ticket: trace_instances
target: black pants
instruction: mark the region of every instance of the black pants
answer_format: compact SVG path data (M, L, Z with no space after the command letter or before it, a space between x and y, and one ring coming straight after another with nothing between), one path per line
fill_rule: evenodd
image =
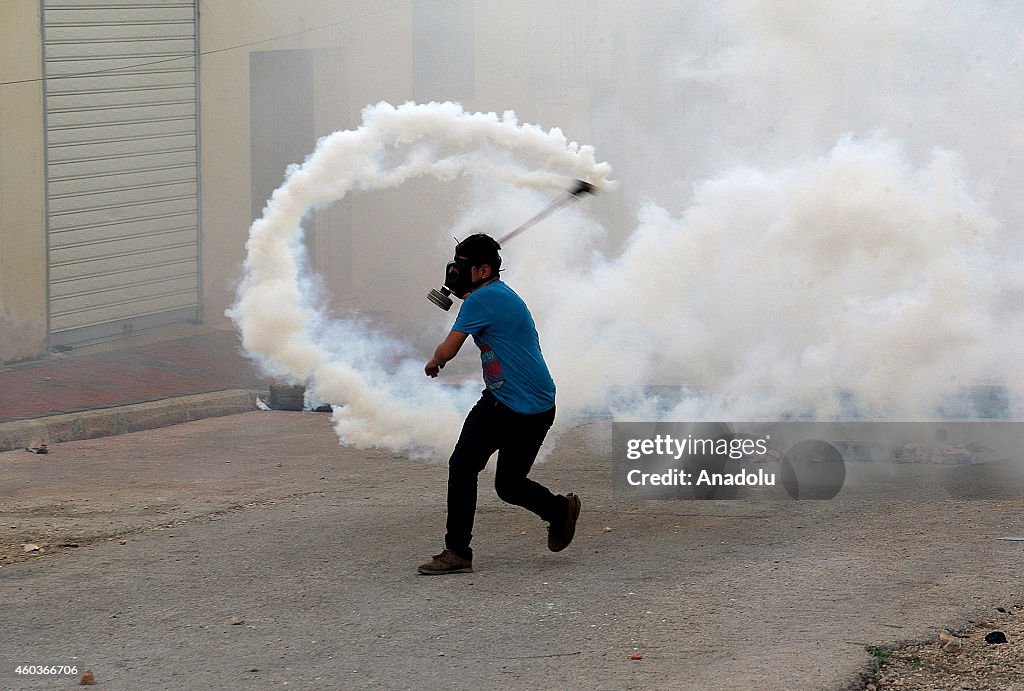
M494 452L498 451L495 479L495 491L503 501L526 508L547 521L561 519L567 506L565 498L554 494L542 485L526 478L555 416L555 409L532 415L516 413L498 401L490 391L484 391L483 395L467 416L459 439L449 461L446 547L465 558L472 559L471 540L477 500L478 475Z

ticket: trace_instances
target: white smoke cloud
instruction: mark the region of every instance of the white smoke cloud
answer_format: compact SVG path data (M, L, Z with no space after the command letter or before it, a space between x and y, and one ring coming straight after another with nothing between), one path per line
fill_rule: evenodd
M965 387L981 384L1007 385L1019 403L1024 370L1009 357L1024 334L1024 281L1019 266L1024 254L1024 196L1020 195L1024 140L1024 73L1024 11L1019 4L981 1L892 3L875 0L860 3L736 0L674 7L651 2L649 51L671 67L661 71L653 60L637 73L645 107L603 103L602 114L619 114L615 137L599 143L638 202L638 224L623 234L622 250L590 262L589 280L571 281L580 300L564 310L580 325L599 319L609 337L593 351L593 330L561 328L572 347L555 347L549 358L578 353L556 369L599 389L595 379L688 386L701 391L669 414L682 418L858 415L932 417ZM543 322L549 331L565 323L557 317ZM574 394L561 388L560 403Z
M856 140L843 138L827 155L773 171L737 169L698 186L691 204L680 217L648 204L621 253L611 257L596 256L582 268L575 253L553 271L549 253L541 247L526 265L543 265L554 282L509 269L509 282L529 286L522 291L535 311L563 409L587 409L614 401L614 393L655 383L688 387L692 393L670 416L742 419L790 415L832 417L854 412L884 417L929 416L961 386L998 377L1006 364L992 307L999 286L992 283L992 242L1001 227L964 185L956 155L940 151L916 168L897 144L885 139Z
M704 4L690 35L716 34L718 43L664 48L678 55L670 79L652 72L651 102L627 104L614 140L636 198L656 198L639 205L635 227L606 229L581 206L563 210L503 249L505 278L531 307L558 390L559 426L597 409L636 419L757 419L783 416L929 418L966 386L987 383L1007 386L1016 397L1024 388L1024 371L1010 357L1024 337L1022 318L1020 162L1023 158L1020 9L992 3L821 3L746 1ZM497 235L534 213L574 176L603 184L610 172L590 150L508 116L468 114L455 104L367 108L361 128L328 136L304 165L293 171L251 230L245 280L230 314L240 326L244 346L278 376L309 383L319 398L345 404L334 417L343 442L439 456L447 453L480 384L445 387L422 376L424 354L351 318L327 319L306 279L300 243L301 216L350 192L393 187L414 176L475 176L468 210L445 237L482 230ZM679 388L670 408L649 393L653 384ZM609 236L625 239L618 249L607 250Z

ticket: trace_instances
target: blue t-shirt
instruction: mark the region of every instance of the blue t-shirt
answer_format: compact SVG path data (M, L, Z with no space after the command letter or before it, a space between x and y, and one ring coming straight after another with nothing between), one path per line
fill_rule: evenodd
M464 301L452 330L472 335L476 344L480 348L484 382L487 388L504 404L515 412L533 414L548 411L555 405L555 386L542 355L535 323L525 303L507 284L499 280L472 291Z

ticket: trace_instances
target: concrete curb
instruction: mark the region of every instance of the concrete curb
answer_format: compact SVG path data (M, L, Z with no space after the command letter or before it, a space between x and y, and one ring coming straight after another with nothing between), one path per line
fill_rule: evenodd
M52 444L62 442L96 438L162 427L200 419L234 414L256 410L255 396L267 396L266 392L242 389L233 389L114 407L36 418L28 420L0 423L0 452L26 447L31 439L41 438Z

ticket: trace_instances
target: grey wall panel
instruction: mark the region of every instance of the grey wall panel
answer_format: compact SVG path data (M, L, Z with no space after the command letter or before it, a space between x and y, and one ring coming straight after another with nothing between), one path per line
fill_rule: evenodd
M96 7L79 6L69 9L58 9L59 3L49 3L51 7L47 12L48 26L80 26L88 24L97 24L102 26L121 23L146 22L154 24L161 22L173 22L186 25L191 22L193 17L193 9L189 3L177 3L173 6L159 7L146 6L141 3L112 8L108 2Z
M142 186L161 185L185 182L195 184L193 172L186 166L172 166L151 170L138 171L129 173L118 173L51 182L50 193L55 202L75 195L88 195L99 192L137 189Z
M194 135L194 117L188 117L136 122L131 121L111 124L102 123L61 127L52 129L49 143L51 147L79 144L83 142L114 141L121 139L131 140L179 134L187 134Z
M181 0L43 0L47 176L47 212L50 331L51 345L82 343L176 321L199 317L198 157L195 2Z
M195 210L195 199L193 195L185 197L161 199L157 201L133 204L127 203L100 209L82 211L74 213L50 213L50 227L52 231L64 231L108 225L122 224L130 221L155 218ZM110 232L130 232L130 229L112 228Z
M157 40L130 42L112 40L108 41L87 43L65 42L51 42L47 38L47 63L54 60L79 60L86 61L97 58L110 59L120 59L131 57L136 59L135 64L141 68L157 60L190 54L194 47L194 40L171 38L164 40Z
M187 256L194 256L194 235L186 229L170 231L160 234L159 243L154 242L154 235L134 237L117 241L116 246L109 243L95 243L71 245L53 250L53 277L57 279L65 279L80 275L90 275L100 272L113 272L123 268L138 268L145 265L130 261L129 257L144 255L155 263L161 263L169 257L178 260ZM61 267L79 265L69 275L63 275L60 271ZM89 266L81 266L84 262L89 262ZM181 247L189 251L183 252ZM163 255L159 253L171 253Z
M193 148L140 156L120 156L113 149L107 158L69 162L59 165L51 164L48 169L50 174L49 182L104 175L127 173L150 170L158 170L173 166L188 165L195 167L196 154Z
M120 278L127 283L138 283L182 277L187 264L194 260L194 254L183 251L184 258L176 261L170 256L164 263L153 265L148 263L145 270L123 266L110 270L102 275L78 277L66 279L55 278L55 288L53 296L59 298L104 289L106 285L107 273L115 271L126 274ZM146 259L151 263L151 257Z
M122 157L129 155L159 153L171 151L194 150L196 145L196 136L193 131L186 134L168 135L160 135L145 137L132 137L121 139L115 138L95 141L50 145L48 151L51 163L58 164L65 162L77 162L112 157Z
M113 235L105 226L93 227L51 234L50 241L50 252L102 242L120 243L148 236L183 231L188 231L194 235L196 219L195 212L186 212L181 214L141 220L131 222L131 228Z
M52 57L47 62L47 70L50 75L50 79L54 81L88 75L117 74L157 73L193 69L196 61L192 55L184 57L176 53L163 54L150 52L145 56L114 57L94 56L90 57L78 56L72 59L60 59Z
M87 193L51 198L50 214L74 214L80 217L81 212L102 210L121 207L133 208L145 203L156 203L169 200L196 196L196 181L169 183L130 187L125 187L111 191Z
M193 87L194 70L178 69L149 70L135 73L119 70L115 72L100 74L81 73L76 76L65 76L51 81L48 91L48 99L63 95L81 95L86 93L125 92L132 92L150 89L161 89L171 87ZM183 100L191 100L187 95Z
M57 333L90 330L106 325L123 325L136 318L152 316L165 312L177 311L184 316L198 297L193 287L180 293L168 293L164 287L158 284L151 286L156 294L132 298L114 295L108 295L109 300L99 302L92 296L82 300L79 304L66 304L56 299L51 309L52 330ZM136 329L119 327L115 333L131 334Z
M158 276L146 275L141 272L126 270L121 277L122 285L117 295L111 295L108 289L101 285L97 277L79 279L67 285L68 295L54 295L56 306L64 305L73 309L116 309L123 305L135 295L141 298L164 297L174 292L190 295L194 293L191 276L180 274L181 264L168 264L157 269ZM178 300L177 305L186 305ZM173 304L167 309L174 309Z
M195 102L189 101L176 103L163 104L122 105L114 109L91 109L48 113L48 129L55 131L68 127L84 127L96 125L109 125L128 124L138 122L158 122L163 119L176 118L195 118Z
M64 92L46 96L46 107L48 111L61 112L126 107L144 105L155 105L187 103L193 101L195 96L194 87L184 86L156 86L145 89L129 87L122 89L110 89L102 91Z

